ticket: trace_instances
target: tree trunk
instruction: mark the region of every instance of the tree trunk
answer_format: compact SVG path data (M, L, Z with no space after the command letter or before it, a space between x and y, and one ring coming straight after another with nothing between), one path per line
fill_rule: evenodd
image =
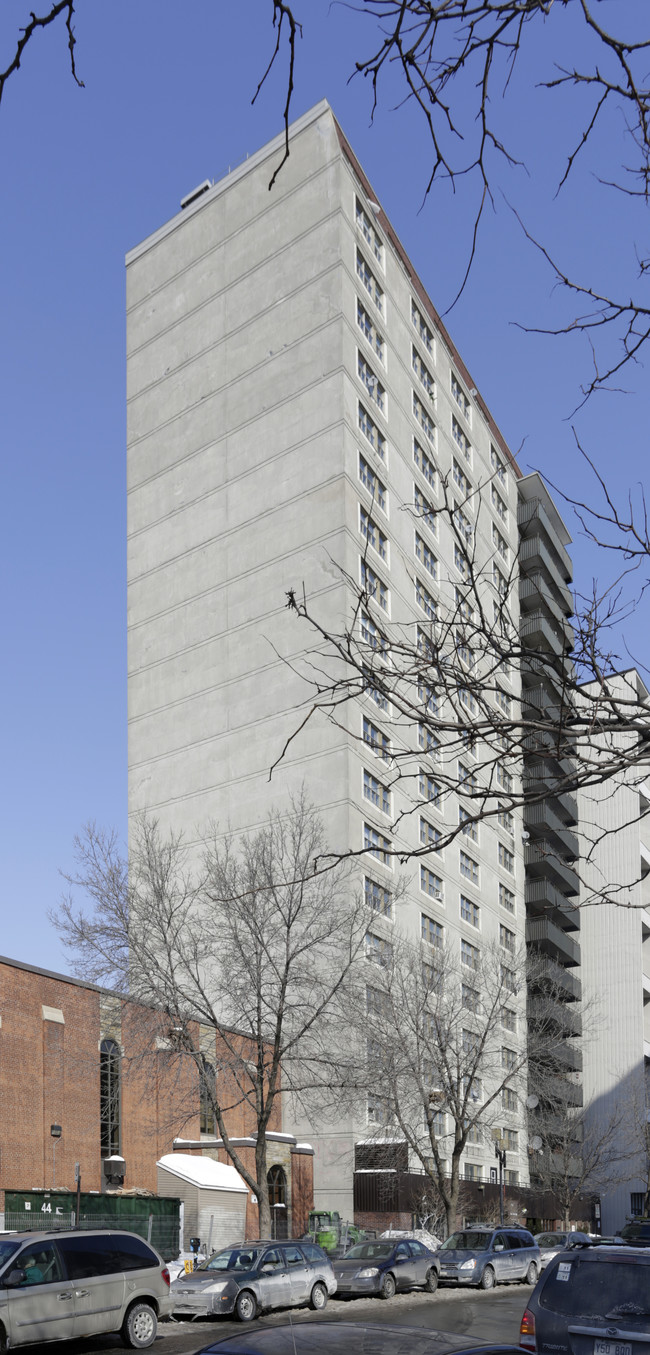
M272 1238L271 1215L267 1174L267 1160L265 1134L262 1130L256 1144L255 1156L258 1199L259 1239L268 1239Z

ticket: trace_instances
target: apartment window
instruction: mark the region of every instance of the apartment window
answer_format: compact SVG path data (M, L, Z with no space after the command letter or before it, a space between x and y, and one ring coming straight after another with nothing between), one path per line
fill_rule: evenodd
M390 758L390 742L386 735L364 716L363 719L363 741L370 746L373 751L387 763Z
M500 974L503 989L513 995L516 995L518 991L518 985L515 973L504 965L501 965Z
M360 429L370 444L383 461L385 460L386 440L385 438L364 406L359 401L358 410L358 423Z
M459 785L463 788L466 793L476 793L478 789L478 779L476 773L468 768L465 764L458 762L458 775Z
M433 1133L436 1138L444 1137L446 1129L445 1114L443 1111L436 1111L431 1118L431 1126L433 1130Z
M441 794L441 788L432 775L420 767L419 776L419 792L420 798L426 801L437 804L440 800Z
M516 1033L517 1027L517 1016L515 1011L509 1008L504 1007L501 1011L501 1026L512 1033Z
M383 581L362 558L360 562L361 568L361 580L363 588L370 598L372 598L383 611L388 612L389 600L389 590Z
M451 391L454 398L465 418L469 420L470 416L470 402L456 375L452 371L451 378Z
M438 563L437 559L430 549L426 542L416 532L415 537L415 554L431 575L433 579L437 581L438 577Z
M514 854L506 848L503 844L499 843L498 848L498 856L499 864L510 873L514 875Z
M390 1013L390 1000L388 994L379 989L368 986L366 988L366 1006L368 1014L377 1017L387 1017Z
M503 884L499 883L499 902L502 907L511 913L515 912L515 894Z
M438 616L437 604L421 581L416 576L415 585L415 591L416 601L431 621L436 621Z
M494 523L492 523L492 542L502 559L507 563L509 556L509 550L508 543Z
M477 1032L467 1029L463 1029L461 1036L461 1044L463 1055L476 1055L480 1046L480 1038Z
M517 1055L516 1051L506 1047L502 1047L502 1057L501 1059L502 1069L508 1072L513 1072L517 1066Z
M416 647L419 654L433 663L435 659L435 647L430 635L419 626L416 626Z
M388 539L381 529L360 504L360 532L382 559L387 560L388 550Z
M475 971L479 969L480 955L479 948L461 938L460 946L461 962L467 967Z
M455 600L456 608L459 620L466 624L472 624L474 617L474 610L472 604L463 594L462 590L456 586L455 593Z
M386 394L385 389L372 369L363 356L358 350L358 358L357 367L359 379L361 380L367 391L369 396L377 406L382 413L385 413L385 400Z
M363 776L363 793L366 799L368 800L385 814L390 814L390 790L367 770L364 769Z
M374 500L383 511L387 512L387 494L386 487L365 460L361 454L359 454L359 477L361 481L373 496Z
M492 445L490 451L490 460L493 471L501 483L505 486L507 485L507 476L505 464Z
M633 1217L643 1216L644 1211L644 1203L645 1197L643 1192L634 1192L630 1194L630 1212Z
M508 581L495 562L493 562L492 569L492 580L493 584L503 602L506 598L509 590Z
M414 506L417 513L435 536L437 530L435 509L424 495L418 486L414 483Z
M435 492L437 491L437 470L433 463L422 448L415 437L413 440L413 452L414 460L424 477Z
M412 322L420 338L431 355L433 356L435 351L434 344L434 337L426 322L423 318L414 301L411 299L411 310Z
M492 483L491 490L491 500L493 508L503 523L507 523L507 506L505 502L494 485Z
M369 1094L367 1104L367 1118L368 1124L378 1126L390 1123L390 1108L387 1098L374 1094Z
M470 1099L475 1103L482 1101L483 1091L482 1080L478 1078L471 1078L465 1074L461 1081L463 1094L469 1094Z
M361 638L368 646L379 653L385 655L387 651L387 641L385 636L366 611L361 611L360 623Z
M496 686L494 694L496 704L498 705L505 715L509 717L511 715L512 703L511 697L500 688Z
M514 817L511 811L508 810L501 806L497 815L497 821L500 827L512 836L514 833Z
M412 409L414 417L431 443L434 444L435 440L435 425L430 415L415 392L414 390L412 393Z
M383 337L359 299L357 297L357 322L365 337L381 361L385 363L385 343Z
M480 907L461 893L460 900L460 913L461 917L464 921L477 928L479 927L480 919Z
M360 249L357 248L356 255L356 265L357 273L368 293L380 312L384 313L384 295L383 291Z
M467 461L471 461L471 445L456 417L452 415L452 436L457 445L461 450Z
M509 1112L517 1112L518 1108L518 1098L515 1092L510 1088L504 1088L502 1092L502 1103L503 1109Z
M474 884L478 886L479 880L479 865L474 859L461 849L460 854L460 874Z
M501 946L513 953L514 953L516 945L516 940L515 933L500 923L499 930L499 941Z
M459 806L459 822L462 826L463 835L469 840L478 843L479 837L478 823L463 806Z
M465 582L469 581L470 575L470 566L466 555L457 543L454 543L454 564L456 568Z
M367 822L363 824L363 842L364 850L374 857L384 865L392 869L392 842Z
M435 401L435 384L434 379L431 373L421 357L415 345L412 345L412 367L431 400Z
M518 1131L504 1127L501 1132L501 1134L506 1150L517 1153L519 1144Z
M498 786L507 793L512 793L513 780L511 775L501 763L497 763L495 769L495 779Z
M376 913L392 920L393 916L393 902L392 891L366 875L364 882L364 891L366 904Z
M389 708L388 700L384 691L379 689L376 685L376 677L368 670L364 666L363 673L363 691L373 700L380 710L387 712Z
M437 693L433 687L420 683L418 686L418 697L427 712L435 716L439 714L439 703Z
M421 845L431 848L434 852L439 852L440 848L439 844L442 836L441 832L425 818L420 815L419 824L419 832Z
M421 915L421 936L423 941L439 950L443 945L443 939L444 933L442 925L427 915L423 913Z
M466 1163L463 1172L463 1179L467 1181L480 1182L482 1179L482 1166L478 1164L470 1164Z
M476 660L476 652L471 646L467 644L461 632L457 630L455 640L457 657L463 663L466 668L470 669L474 667Z
M473 493L473 487L457 460L453 457L452 466L452 477L454 482L462 492L466 501Z
M470 714L476 714L478 707L477 701L472 691L464 687L458 688L458 695L460 703Z
M364 237L372 249L377 260L381 263L383 262L383 245L380 237L375 229L373 224L366 212L359 198L355 198L355 208L356 222Z
M478 1015L480 1008L480 993L473 987L465 983L461 983L461 999L463 1008L468 1011Z
M519 1172L516 1170L507 1169L504 1173L504 1181L507 1186L519 1186Z
M367 932L365 938L365 953L368 960L385 968L389 967L392 961L392 953L393 949L391 943L385 939L371 932Z
M440 757L440 739L425 725L420 723L418 727L418 741L420 749L436 760Z
M453 522L456 529L467 547L471 548L473 537L473 528L471 522L461 508L456 504L453 511Z
M476 1124L471 1124L467 1130L467 1143L474 1145L480 1145L482 1141L481 1127Z

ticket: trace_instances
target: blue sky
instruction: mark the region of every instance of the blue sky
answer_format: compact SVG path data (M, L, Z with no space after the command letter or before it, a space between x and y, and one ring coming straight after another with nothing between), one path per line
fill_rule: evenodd
M284 67L279 67L253 108L250 100L272 49L271 0L79 0L77 62L86 88L77 89L68 71L64 30L44 32L28 50L0 105L0 160L4 206L1 219L2 574L4 587L2 890L4 895L2 953L53 969L68 967L47 915L62 893L59 869L71 864L73 835L87 819L126 830L124 252L177 211L181 197L205 178L217 179L281 129ZM446 324L524 470L538 468L576 497L594 498L568 419L591 367L582 341L523 335L513 322L552 322L566 312L541 259L527 245L505 201L516 201L527 223L581 276L630 290L635 276L634 246L647 244L647 215L641 205L601 189L594 176L606 177L626 154L623 119L615 112L599 147L580 162L574 182L554 201L562 150L569 151L578 99L569 93L553 98L535 86L557 49L571 47L570 15L550 21L514 77L502 124L529 169L500 170L495 212L488 213L470 283ZM470 186L436 192L422 205L430 155L425 130L414 109L392 109L399 91L390 87L371 127L369 84L349 78L355 59L373 46L369 18L323 0L297 0L306 23L298 53L294 116L327 96L435 302L443 312L456 292L466 259L474 198ZM644 366L625 376L630 395L600 395L575 420L581 441L618 493L639 483L647 461L649 398ZM589 592L592 574L607 575L612 565L577 537L574 552L577 585ZM4 67L28 4L5 0L0 21L0 66ZM638 612L629 638L639 661L648 658L647 614ZM618 0L618 13L642 22L643 6L635 0Z

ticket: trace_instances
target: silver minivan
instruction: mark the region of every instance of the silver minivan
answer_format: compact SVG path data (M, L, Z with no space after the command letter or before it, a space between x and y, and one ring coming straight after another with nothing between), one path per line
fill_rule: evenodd
M531 1285L536 1283L541 1267L540 1250L528 1229L507 1226L496 1228L476 1226L455 1233L443 1243L437 1255L440 1263L440 1280L477 1286L489 1290L497 1283L517 1280Z
M28 1233L0 1237L0 1348L84 1337L119 1331L126 1345L140 1350L152 1344L156 1336L158 1317L171 1314L169 1274L162 1258L138 1235L108 1230L72 1230L64 1232Z

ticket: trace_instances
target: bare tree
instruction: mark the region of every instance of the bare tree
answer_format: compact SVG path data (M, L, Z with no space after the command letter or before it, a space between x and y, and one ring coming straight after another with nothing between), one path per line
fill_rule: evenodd
M523 1146L528 1059L549 1060L558 1043L552 1024L540 1020L526 1031L525 992L533 967L548 987L548 970L532 956L464 943L459 953L442 944L442 928L429 925L424 944L412 946L404 937L368 933L366 973L360 976L356 1003L349 1015L357 1039L347 1074L348 1085L356 1088L378 1150L386 1144L386 1163L391 1164L391 1144L407 1144L409 1159L423 1175L423 1188L443 1202L447 1233L455 1230L461 1184L461 1162L469 1152L482 1161L481 1147L497 1138L514 1152Z
M577 1223L588 1224L591 1211L589 1198L614 1188L630 1178L629 1162L632 1152L625 1153L621 1147L621 1134L629 1111L622 1104L604 1119L592 1104L570 1108L558 1113L558 1107L548 1100L542 1100L530 1117L530 1186L551 1193L557 1203L565 1230Z
M524 119L512 112L530 92L560 101L568 91L576 97L567 120L567 145L558 152L556 190L558 194L593 147L599 152L597 176L604 192L614 189L647 206L650 189L650 88L647 81L649 40L630 0L619 0L615 9L595 0L402 0L362 0L350 7L367 18L370 53L344 52L344 60L353 73L369 80L373 113L380 100L417 106L432 154L424 192L446 185L454 191L463 181L475 189L475 207L468 264L460 291L467 281L484 213L504 190L499 171L520 167L522 153L515 136ZM629 362L638 360L650 332L650 306L645 292L650 261L646 250L630 244L630 260L637 282L614 292L594 278L574 278L522 221L523 232L544 257L559 288L579 306L546 332L587 336L594 357L593 375L583 388L585 396L610 385ZM268 23L275 34L269 60L252 97L254 102L276 62L287 62L283 114L285 133L284 152L269 184L270 188L290 152L289 127L300 36L311 15L303 0L268 0ZM28 11L0 75L0 99L36 34L59 23L66 26L72 76L82 86L76 69L74 19L84 9L84 0L48 0L40 14ZM599 364L594 343L611 333L617 346ZM613 142L621 147L612 166L604 158ZM525 60L527 90L518 78ZM517 191L508 173L507 189ZM242 30L247 7L242 6Z
M270 1235L266 1133L279 1113L282 1089L300 1096L337 1080L332 1055L345 1006L346 984L365 932L365 903L355 896L354 879L348 868L318 875L313 866L325 847L320 819L304 798L295 802L286 818L274 813L261 831L236 843L212 834L198 859L175 833L164 835L156 821L142 817L133 828L128 867L114 835L89 826L76 841L76 870L67 877L73 891L51 918L74 960L75 972L85 979L107 984L161 1015L161 1029L147 1025L157 1047L183 1070L195 1069L193 1107L199 1086L232 1162L258 1199L260 1235ZM232 1141L232 1113L243 1114L256 1133L254 1171ZM79 908L73 898L80 889L88 902Z

